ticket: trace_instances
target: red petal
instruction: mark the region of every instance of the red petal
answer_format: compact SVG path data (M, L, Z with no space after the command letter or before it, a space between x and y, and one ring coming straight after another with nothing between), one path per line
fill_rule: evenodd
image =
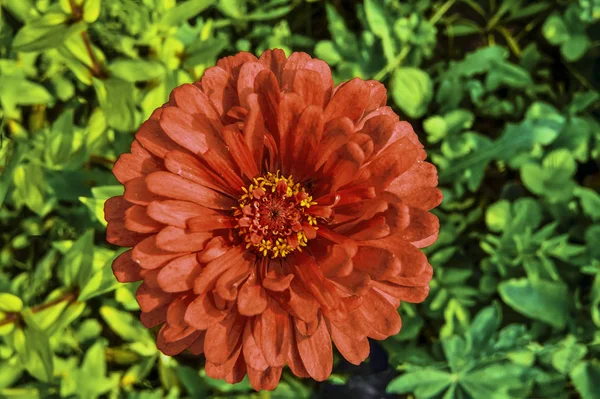
M234 218L230 216L226 216L213 212L209 215L207 211L207 216L196 216L188 221L187 225L189 229L189 231L195 233L211 231L222 229L230 229L236 226L237 222Z
M331 338L324 319L322 317L315 333L310 336L304 336L296 329L296 340L298 349L300 356L309 375L314 379L318 381L323 381L328 378L332 371L333 360Z
M254 93L247 97L249 112L244 124L243 135L246 143L253 157L255 164L260 167L262 164L263 153L265 144L264 143L264 138L266 133L266 130L258 101L258 95Z
M238 288L243 281L247 278L251 271L249 262L243 262L243 263L235 266L229 269L219 277L216 284L215 291L221 298L227 301L234 301L238 294Z
M369 324L371 325L376 332L387 337L397 334L400 330L401 326L401 319L396 309L380 294L373 289L370 289L364 296L363 304L359 308ZM377 338L373 334L369 334L370 337Z
M171 294L162 292L161 290L156 290L149 288L148 284L144 283L140 285L136 292L136 298L142 312L151 312L171 302L172 298L173 298Z
M224 364L216 364L209 361L206 362L205 367L206 374L213 379L224 379L227 383L232 384L238 383L245 377L247 370L246 365L241 354L241 344L238 347Z
M208 328L205 340L205 346L204 350L207 361L217 364L224 364L241 344L241 338L246 322L245 318L239 315L238 311L232 310L228 314L222 321Z
M129 181L125 184L124 199L133 204L142 205L146 206L152 202L161 200L165 198L152 192L148 189L147 177L139 177L141 178L136 178ZM166 172L155 172L161 174Z
M252 154L245 141L243 136L235 125L230 125L221 130L226 143L229 148L230 153L236 163L244 174L251 179L255 177L259 174L257 167Z
M182 255L181 253L175 253L166 251L158 248L156 242L156 236L154 235L145 239L134 247L132 251L132 257L133 261L139 264L143 269L155 269L164 266L169 261Z
M370 88L368 83L359 78L355 78L347 82L341 84L337 89L325 110L324 114L327 121L341 117L347 117L353 121L358 120L363 114L369 102Z
M256 277L252 274L242 285L238 293L237 303L239 312L246 316L260 315L267 307L267 297L264 288L256 283Z
M279 141L279 146L280 156L283 161L289 160L293 152L292 146L294 142L294 138L293 133L301 114L305 107L300 96L294 93L283 93L279 107L278 121ZM290 161L286 163L284 163L282 173L285 175L289 174L289 170L286 168Z
M271 70L274 74L279 82L281 81L281 77L287 58L283 50L279 49L268 49L263 52L259 58L259 62L266 68Z
M166 154L165 159L165 166L169 171L186 179L200 184L201 185L226 194L231 194L236 196L239 190L234 190L222 179L215 173L210 170L208 166L203 165L196 156L178 151L173 151Z
M206 116L198 114L194 116L176 107L166 107L163 111L160 120L160 125L164 132L175 142L195 154L203 154L210 148L214 148L219 145L219 141L212 125Z
M252 324L249 322L247 322L244 330L243 341L243 352L244 358L248 366L258 371L263 371L269 367L263 355L261 350L258 346L256 342L252 333Z
M249 106L247 98L250 94L254 93L254 82L256 77L260 71L264 70L264 66L257 62L244 63L240 70L239 77L237 81L237 87L238 97L241 105L249 110Z
M134 205L125 212L125 227L130 230L135 232L142 233L151 233L159 231L164 225L156 221L148 215L146 207L138 205Z
M346 335L342 332L333 324L330 325L332 339L342 356L351 363L357 365L367 359L370 351L369 343L367 338L363 338L359 340L354 339Z
M221 116L234 106L237 105L237 94L234 81L232 80L230 74L219 66L209 68L204 72L201 83L204 94L205 92Z
M205 332L204 330L197 339L190 345L189 349L192 354L197 356L204 353Z
M394 179L408 170L417 160L417 148L408 138L402 138L392 144L382 151L380 155L370 162L367 168L370 174L370 183L374 185L378 192L387 188Z
M132 250L128 250L117 257L113 262L112 267L113 273L118 281L122 283L132 282L141 280L140 269L139 265L133 261L132 256Z
M123 196L117 196L108 199L104 204L104 210L105 220L108 222L115 220L124 220L126 210L134 205L125 200Z
M325 90L321 76L318 72L305 69L300 69L295 75L293 83L293 91L301 97L306 105L313 105L318 106L322 111L325 98Z
M186 229L188 220L205 212L208 209L190 202L173 200L167 200L165 201L157 201L150 203L147 209L148 216L164 224Z
M136 134L136 138L143 146L147 150L158 157L163 158L170 151L177 150L187 152L184 148L179 145L169 138L162 130L158 120L150 119L143 123Z
M164 354L168 356L174 356L179 354L189 347L198 337L200 334L200 332L196 332L189 335L177 341L173 342L168 342L165 337L164 334L167 325L163 325L158 335L156 344L158 349Z
M439 220L435 215L417 208L409 208L410 222L407 228L402 232L402 238L411 243L418 248L422 248L433 244L437 239L439 231Z
M140 320L143 325L147 328L152 328L156 326L165 322L166 320L166 316L168 307L166 304L161 307L155 309L150 312L141 312L140 316Z
M185 312L184 319L187 324L199 330L205 330L224 319L228 312L223 312L217 309L208 294L207 294L196 297L190 304Z
M228 249L223 255L209 262L203 269L199 277L195 280L194 291L197 294L202 294L213 289L219 277L230 268L240 266L245 263L251 263L254 259L239 247L233 247Z
M330 281L336 283L341 290L351 295L363 295L371 286L371 279L367 273L357 268L354 268L351 273L345 276L335 277L330 278Z
M387 282L373 281L373 286L386 293L404 302L415 303L420 303L424 301L428 295L430 290L429 285L414 287L403 286Z
M295 52L290 55L283 69L282 74L281 84L282 90L288 92L292 91L292 88L295 75L299 69L301 69L311 60L311 56L306 53L302 52Z
M204 115L208 118L214 129L218 131L223 127L220 121L219 115L207 96L198 86L190 84L184 84L171 91L171 97L178 108L191 115L199 114Z
M274 390L277 386L280 380L282 372L282 367L269 367L263 371L254 369L248 366L247 370L250 384L254 389L258 391L263 390Z
M144 234L130 231L125 226L125 222L121 220L113 220L108 223L107 228L106 235L106 239L109 243L120 246L125 247L131 247L137 245L141 241L148 237L148 234Z
M157 277L160 288L166 292L181 292L190 290L193 288L194 280L200 272L201 268L198 262L195 254L190 254L174 259L161 269Z
M169 226L161 230L156 236L156 243L157 247L166 251L175 252L197 252L202 250L213 236L213 233L207 232L193 233L173 226Z
M210 189L168 172L156 172L146 177L146 183L149 190L157 195L163 196L169 198L193 202L207 207L213 209L217 209L230 210L235 204L234 200Z
M310 376L305 368L299 353L298 348L296 342L296 332L293 323L290 318L291 327L290 325L290 343L288 351L287 362L290 369L295 375L302 378L306 378Z
M268 273L266 277L262 280L262 286L268 290L278 292L282 292L288 289L292 280L294 276L293 274L289 274L284 277L277 275L273 273Z
M332 91L333 85L333 80L331 70L328 64L321 60L317 59L313 59L307 61L303 68L309 70L317 72L320 75L322 84L324 88L324 107L329 103Z
M266 70L262 70L257 76L254 83L254 90L258 96L258 101L265 124L269 132L272 134L277 142L279 139L278 119L279 109L279 104L281 100L280 88L277 79L279 79L277 73Z
M289 316L274 300L269 300L269 304L267 308L260 316L260 320L258 333L260 336L260 346L266 361L271 367L282 367L286 362L288 351L288 345L290 344L289 335L289 325L288 320Z
M126 153L121 155L115 164L112 171L118 181L124 184L132 179L144 176L150 173L164 169L155 159L139 155Z

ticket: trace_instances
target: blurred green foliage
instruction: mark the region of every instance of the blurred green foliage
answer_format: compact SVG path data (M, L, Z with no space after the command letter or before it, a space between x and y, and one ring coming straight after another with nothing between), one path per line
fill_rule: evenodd
M0 113L2 120L0 195L0 398L150 398L249 397L295 398L349 396L351 381L378 381L360 397L405 396L420 398L600 398L600 95L600 0L367 0L359 1L243 0L0 0ZM136 284L118 285L108 265L120 252L104 243L103 201L123 191L109 171L119 154L127 150L137 126L180 84L197 80L219 57L243 50L258 53L273 47L313 54L331 64L337 82L357 76L382 80L388 86L391 105L414 125L439 171L445 201L437 211L443 227L438 242L426 251L435 270L429 297L422 305L401 305L404 325L400 334L381 343L388 358L383 367L351 368L339 358L331 379L324 383L297 380L287 373L273 393L252 393L246 381L233 386L206 377L201 359L183 355L171 359L157 352L152 333L137 322Z

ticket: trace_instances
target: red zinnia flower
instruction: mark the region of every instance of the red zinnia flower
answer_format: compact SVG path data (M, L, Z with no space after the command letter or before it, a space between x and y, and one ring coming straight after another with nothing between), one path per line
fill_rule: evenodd
M137 292L142 322L148 328L162 324L157 340L158 349L171 356L188 349L195 354L205 353L207 375L236 383L247 373L254 389L274 389L286 364L296 376L325 380L332 372L332 342L349 362L358 364L369 355L368 337L381 340L398 333L402 324L397 309L401 301L420 302L428 295L432 269L420 249L435 242L439 231L438 219L428 211L441 203L435 166L424 161L426 154L409 123L401 120L386 104L386 90L380 82L354 79L334 87L329 65L304 53L293 53L288 59L281 50L266 51L259 59L247 52L224 58L205 72L201 81L174 89L167 104L156 110L140 128L128 153L121 156L114 166L114 174L125 187L125 194L106 201L107 241L120 246L134 247L117 258L112 269L120 282L143 281Z

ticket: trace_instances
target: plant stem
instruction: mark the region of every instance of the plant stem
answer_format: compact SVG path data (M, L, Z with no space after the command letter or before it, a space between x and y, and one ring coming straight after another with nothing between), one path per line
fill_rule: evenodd
M377 80L381 80L386 77L388 73L400 66L410 51L412 47L406 45L394 60L390 63L383 69L376 74L373 79Z
M436 12L430 19L429 21L431 25L435 25L443 16L454 4L457 0L447 0Z
M66 294L53 300L48 302L31 308L31 313L37 313L63 302L72 302L77 299L78 294L74 292L70 292ZM0 321L0 327L12 323L16 322L20 317L20 313L9 313L7 317L4 320Z
M96 57L91 44L87 30L81 31L81 36L92 63L92 74L96 77L100 77L102 74L102 68L99 63Z

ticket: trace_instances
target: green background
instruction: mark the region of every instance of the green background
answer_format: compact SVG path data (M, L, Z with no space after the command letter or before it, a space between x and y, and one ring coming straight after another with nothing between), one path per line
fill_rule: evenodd
M0 398L73 397L87 398L282 397L384 397L449 398L600 398L600 116L600 0L453 0L409 1L193 0L0 0L0 108L2 136L0 160ZM276 391L253 393L246 380L234 386L205 377L202 360L185 354L172 359L157 352L152 332L140 326L134 284L117 284L108 266L120 250L104 242L103 201L123 191L109 171L118 155L128 150L136 129L177 85L197 80L218 58L244 50L257 54L274 47L290 51L305 51L330 63L337 83L355 76L385 82L393 108L414 126L438 170L445 201L436 211L442 226L438 242L426 250L435 271L430 294L424 304L400 306L404 327L399 335L373 345L369 362L354 368L337 356L333 376L324 383L296 379L286 370Z

